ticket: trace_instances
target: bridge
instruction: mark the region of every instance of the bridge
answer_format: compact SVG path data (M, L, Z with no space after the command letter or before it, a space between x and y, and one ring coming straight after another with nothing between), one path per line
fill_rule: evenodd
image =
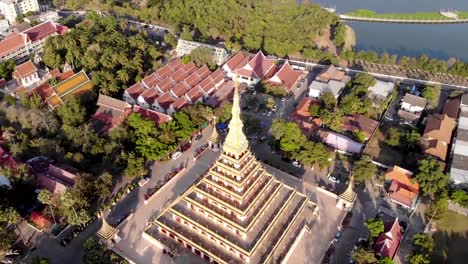
M453 24L468 23L468 19L455 19L451 18L443 19L404 19L382 18L375 18L367 17L351 16L342 14L338 14L339 18L344 21L358 21L365 22L388 23L411 24Z

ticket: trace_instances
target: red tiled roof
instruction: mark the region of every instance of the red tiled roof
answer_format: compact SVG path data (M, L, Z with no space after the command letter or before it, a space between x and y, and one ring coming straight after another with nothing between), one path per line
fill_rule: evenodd
M293 69L288 62L287 62L282 65L282 66L272 77L267 80L270 84L277 85L281 84L282 85L283 85L287 92L290 92L297 83L300 78L301 78L302 74L302 72Z
M186 82L181 82L171 89L171 90L177 97L181 97L182 96L190 89L185 83Z
M230 69L229 70L233 71L238 68L238 66L244 59L245 61L246 56L244 56L244 54L240 52L238 52L227 61L225 65L226 66ZM241 68L243 66L242 64Z
M396 166L390 167L386 173L386 179L389 180L394 180L404 185L409 189L417 193L418 193L419 189L419 185L416 181L412 181L412 172L409 171L405 169L395 165Z
M247 77L252 77L258 79L260 79L265 76L274 65L275 60L273 59L268 59L260 50L244 67L236 71L239 75Z
M445 104L443 110L442 114L444 114L451 118L456 119L457 119L460 106L460 101L462 101L458 98L454 99L448 99Z
M56 32L60 35L62 35L69 32L69 28L65 26L57 24L56 25Z
M180 97L180 98L176 100L176 101L171 104L172 109L175 111L177 111L189 105L189 101L184 97Z
M16 79L20 79L28 76L34 73L38 70L36 66L32 63L33 62L29 60L17 66L15 66L13 74L13 77Z
M26 40L24 35L17 33L13 33L9 35L4 39L5 40L0 41L0 56L5 56L25 46L25 44Z
M60 73L61 75L61 73L59 69L54 69L50 71L49 74L53 77L55 77L59 75Z
M401 228L398 222L398 217L394 221L385 225L384 233L380 234L376 240L374 244L374 252L378 255L382 257L386 257L393 258L400 244L402 236L401 232Z
M187 91L186 95L191 102L193 103L200 99L203 95L202 90L197 86L193 88L188 92Z
M451 118L446 115L437 114L433 114L428 118L424 132L423 137L429 139L438 139L448 144L451 140L452 132L455 126L455 120Z
M177 58L171 61L166 65L170 66L170 67L175 70L183 66L184 65L181 60L180 58Z
M52 221L41 212L36 211L32 211L29 216L29 221L33 222L35 225L41 229L48 229L51 227L52 223Z
M201 81L203 79L195 72L193 73L184 79L184 81L187 85L189 87L193 87Z
M197 85L198 87L206 93L208 93L212 91L215 87L215 85L212 81L210 77L206 78L201 82Z
M49 36L55 33L57 33L57 30L53 22L49 21L46 21L36 26L26 30L22 32L22 33L26 34L31 41L34 42Z
M154 121L157 126L158 124L158 126L163 123L170 121L172 118L168 115L152 110L148 109L142 108L136 105L134 105L133 108L133 112L141 114L143 117L148 118Z
M175 83L178 83L184 80L188 75L183 69L179 69L179 70L170 76L171 80Z
M160 107L164 109L168 109L168 108L175 100L176 99L172 96L171 92L166 92L157 99L156 100Z
M157 84L158 80L158 75L157 73L153 73L145 77L142 81L148 88L152 88L153 87Z
M197 70L197 67L194 62L189 62L189 63L184 65L183 68L183 69L186 73L187 76Z
M293 114L298 117L307 119L311 117L309 110L310 106L316 104L321 104L321 101L317 99L313 99L308 97L304 97L299 103L296 107L295 111L291 114Z
M166 92L170 90L171 88L175 86L175 83L173 83L170 77L166 77L166 78L158 83L158 85L157 85L162 92Z
M53 92L52 86L48 83L45 83L41 85L28 92L29 95L31 95L34 93L38 94L43 100L44 100L51 96Z
M144 92L145 90L145 89L141 83L139 82L133 85L126 90L129 95L134 99L136 100L140 94Z
M203 66L195 71L195 72L201 79L207 77L211 72L209 68L205 65L203 65Z
M216 88L217 88L222 84L225 77L224 73L218 68L218 69L211 74L210 73L209 77L213 82L216 86Z
M57 75L56 78L58 81L62 81L67 79L74 75L74 71L73 70L69 70L67 71Z
M17 168L18 164L14 157L8 152L8 151L1 147L0 148L0 162L3 168L8 168L13 171Z
M159 79L161 80L165 78L175 71L171 66L167 65L166 65L159 69L155 72L158 78Z
M139 95L147 102L147 103L151 105L159 96L158 91L156 88L150 88Z

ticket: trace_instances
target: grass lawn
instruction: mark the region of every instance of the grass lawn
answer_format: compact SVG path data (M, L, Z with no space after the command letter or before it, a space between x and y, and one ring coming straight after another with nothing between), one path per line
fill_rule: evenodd
M467 263L468 255L468 216L464 216L448 210L444 218L438 221L438 230L433 234L436 244L436 248L431 263L451 263L449 264Z
M359 17L374 18L400 19L404 19L425 20L450 20L450 18L443 16L438 12L426 12L404 13L376 13L375 11L363 9L360 9L353 12L346 13L346 15Z
M376 129L377 130L371 140L368 144L365 154L370 155L376 161L383 164L388 165L401 164L405 155L406 154L397 149L390 146L385 143L386 139L385 133L390 129L391 125L390 123L384 123Z

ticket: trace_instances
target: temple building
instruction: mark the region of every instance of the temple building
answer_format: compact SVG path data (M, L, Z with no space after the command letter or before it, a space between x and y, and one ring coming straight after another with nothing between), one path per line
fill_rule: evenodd
M214 163L199 179L158 215L152 221L143 233L143 237L159 247L176 255L193 254L210 263L277 263L281 262L298 238L305 225L310 225L317 215L317 206L305 195L278 180L266 170L263 164L257 160L250 150L247 139L242 129L243 125L240 115L238 84L236 81L235 87L231 119L227 136L220 150L220 155Z

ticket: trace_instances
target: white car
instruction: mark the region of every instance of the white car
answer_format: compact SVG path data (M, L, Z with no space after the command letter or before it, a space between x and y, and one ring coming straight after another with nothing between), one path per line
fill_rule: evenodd
M139 186L143 186L148 183L150 179L148 178L144 178L142 179L138 182Z
M172 159L175 160L179 158L182 154L182 152L178 151L172 154Z
M269 117L272 115L272 111L270 111L265 115Z
M294 166L299 168L303 166L297 161L295 161L291 164Z
M340 180L333 176L329 176L328 180L329 179L331 181L335 183L340 183Z

